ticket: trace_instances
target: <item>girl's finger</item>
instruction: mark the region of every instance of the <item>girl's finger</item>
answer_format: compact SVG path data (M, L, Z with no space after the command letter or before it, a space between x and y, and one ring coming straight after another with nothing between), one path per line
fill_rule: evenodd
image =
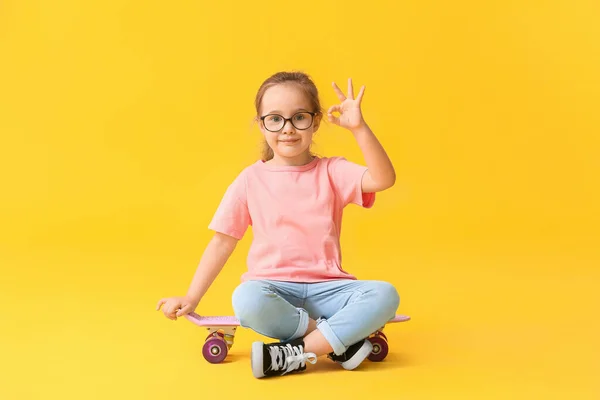
M180 309L176 314L177 317L180 317L188 313L189 311L190 305L186 305Z
M167 309L169 310L165 309L164 312L165 316L170 319L172 320L176 320L175 315L171 308Z
M346 98L343 93L340 89L336 84L337 83L333 82L332 85L337 95L339 100L343 102Z
M365 91L365 85L363 85L360 90L358 95L356 99L360 105Z
M165 298L161 299L160 299L157 304L156 309L157 311L160 310L160 307L167 302L167 299L163 299Z
M173 314L174 307L173 304L168 303L163 307L163 311L165 315L169 315Z
M341 124L340 123L339 117L333 115L334 112L342 113L342 109L340 105L333 105L328 109L327 114L328 120L333 123L337 125Z
M337 125L340 125L340 121L339 117L337 117L329 113L327 115L329 121Z
M334 113L332 112L337 112L341 113L342 111L342 109L340 105L334 105L329 108L327 113L330 114Z
M347 95L349 99L354 99L353 88L352 79L350 78L348 78L348 95Z

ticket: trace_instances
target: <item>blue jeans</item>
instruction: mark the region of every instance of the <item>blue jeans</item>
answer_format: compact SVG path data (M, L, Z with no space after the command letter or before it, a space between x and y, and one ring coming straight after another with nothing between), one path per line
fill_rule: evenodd
M391 284L381 281L349 280L338 280L314 283L298 283L267 280L249 280L241 284L235 289L232 299L234 313L240 321L241 326L249 328L262 335L283 341L287 341L305 336L310 318L317 321L317 327L329 343L337 356L343 354L349 346L365 338L382 327L395 316L400 300L397 291Z

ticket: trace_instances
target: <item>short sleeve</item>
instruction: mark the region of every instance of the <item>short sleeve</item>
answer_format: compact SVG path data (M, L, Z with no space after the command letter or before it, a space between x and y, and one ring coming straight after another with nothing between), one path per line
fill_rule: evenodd
M332 157L330 161L328 168L331 181L336 191L341 198L344 206L352 203L367 208L371 208L375 200L375 193L364 193L362 190L362 179L364 174L367 170L367 167L349 161L343 157Z
M251 219L248 211L246 189L245 174L243 171L228 187L209 225L209 229L231 236L239 240L242 239L247 229L251 224Z

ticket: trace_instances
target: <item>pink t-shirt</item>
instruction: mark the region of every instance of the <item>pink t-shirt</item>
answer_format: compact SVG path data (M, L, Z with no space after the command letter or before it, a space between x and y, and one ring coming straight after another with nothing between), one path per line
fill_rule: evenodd
M274 166L261 160L245 168L228 188L208 228L241 239L249 226L252 226L253 239L247 258L248 271L242 275L242 281L261 279L300 282L315 282L336 279L357 279L342 268L340 242L343 208L351 203L370 209L375 202L375 193L363 193L361 187L362 176L368 168L349 161L342 157L323 158L315 157L310 163L300 166Z

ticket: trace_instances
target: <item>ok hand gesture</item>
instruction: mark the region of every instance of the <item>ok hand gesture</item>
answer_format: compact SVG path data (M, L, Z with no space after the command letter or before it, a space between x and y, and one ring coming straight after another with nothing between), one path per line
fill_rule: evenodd
M366 124L363 118L360 107L365 89L364 84L361 88L355 100L354 97L354 92L351 78L348 79L348 91L346 97L334 81L332 85L341 103L340 104L331 106L327 112L328 120L342 127L352 131ZM340 114L339 116L333 116L334 111Z

